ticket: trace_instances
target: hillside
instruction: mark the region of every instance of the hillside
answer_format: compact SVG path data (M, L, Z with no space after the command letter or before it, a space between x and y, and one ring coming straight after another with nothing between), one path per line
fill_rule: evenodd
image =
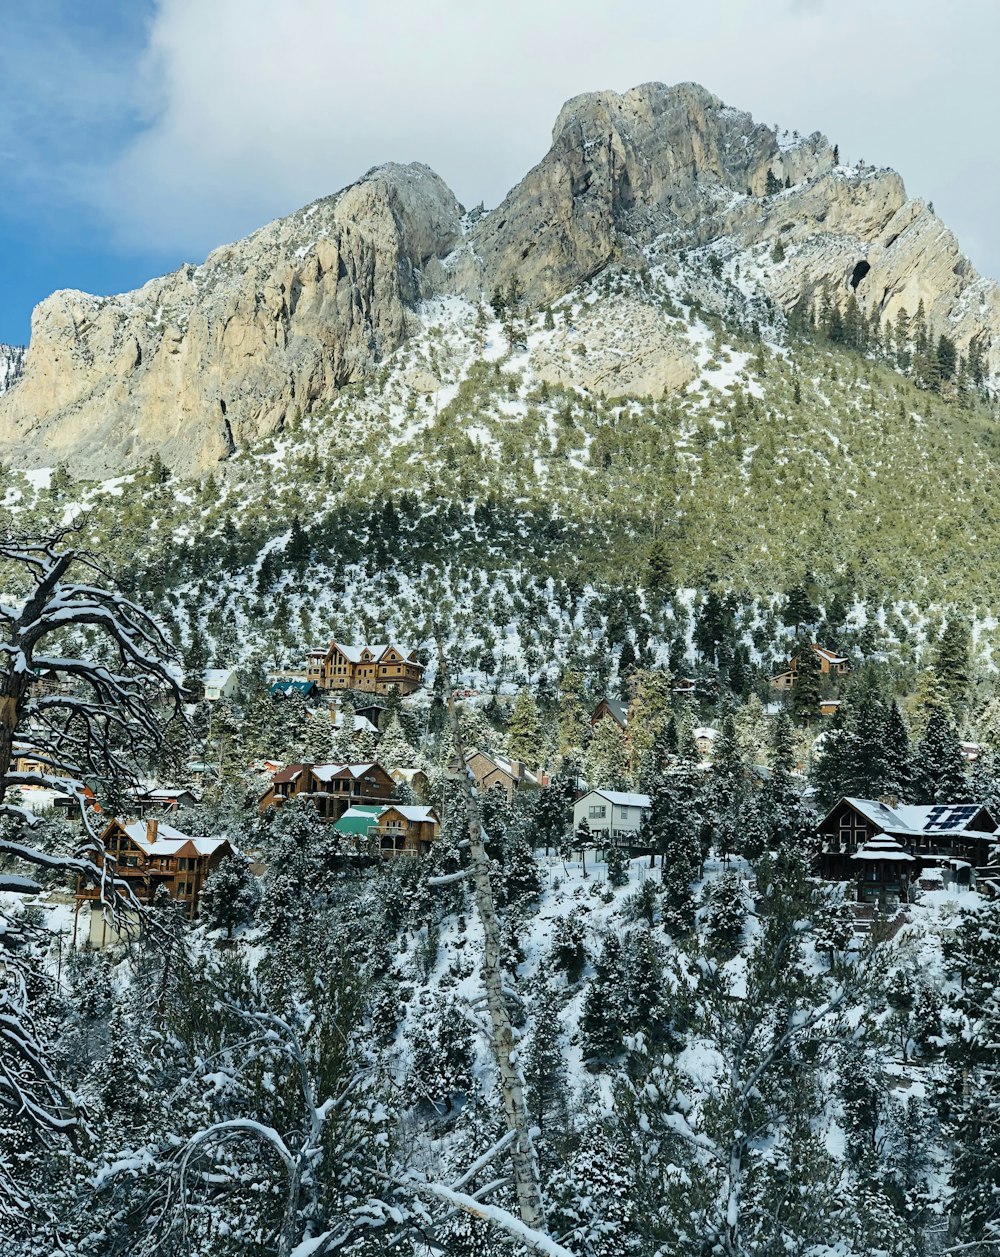
M37 307L23 376L0 403L0 439L12 458L35 467L69 459L79 475L107 475L157 454L182 474L199 472L333 404L344 387L375 379L420 323L418 305L432 297L460 296L477 303L501 289L530 310L559 299L610 268L635 271L679 266L688 251L710 249L751 296L796 317L830 307L846 316L850 308L883 338L915 320L976 366L976 375L988 383L1000 368L1000 289L977 275L952 235L927 206L909 199L895 172L842 163L837 149L818 133L809 137L765 127L695 84L646 84L622 95L596 92L569 101L556 120L551 150L494 211L465 213L444 183L424 165L378 167L357 183L132 293L107 298L58 292ZM663 367L618 380L622 394L662 399L686 385L691 371L673 366L668 343ZM624 307L618 316L627 340L670 340L659 314ZM574 355L562 356L560 382L594 386Z
M764 668L788 649L780 613L783 592L804 582L824 611L823 634L863 653L889 649L907 661L950 606L976 618L984 662L996 644L998 510L993 485L1000 436L994 415L974 391L922 389L887 362L831 342L821 331L780 342L778 315L754 301L703 250L678 268L614 269L515 326L460 298L425 302L406 344L369 386L355 386L281 435L244 450L198 481L177 480L160 463L98 485L74 480L65 472L9 476L5 505L20 527L37 527L86 512L88 538L171 623L182 646L202 636L225 664L259 650L297 665L313 641L371 633L426 643L435 621L447 628L468 669L492 651L511 680L573 656L605 675L626 637L679 667L692 665L690 612L710 590L731 591L744 611L739 636ZM621 397L622 382L669 370L688 376L687 388L658 401ZM634 344L627 329L642 319L656 320L657 336ZM589 389L563 384L568 361ZM732 317L723 322L704 307L729 304ZM757 316L761 337L746 330Z

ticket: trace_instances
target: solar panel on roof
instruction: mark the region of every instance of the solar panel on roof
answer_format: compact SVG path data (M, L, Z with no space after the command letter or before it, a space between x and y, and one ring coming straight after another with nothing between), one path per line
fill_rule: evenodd
M978 805L938 805L930 810L927 820L924 826L924 831L949 831L959 829L975 816L978 810Z

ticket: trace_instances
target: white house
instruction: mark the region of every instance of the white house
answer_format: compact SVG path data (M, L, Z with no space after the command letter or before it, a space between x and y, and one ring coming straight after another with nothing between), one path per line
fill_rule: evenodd
M235 669L208 669L204 675L204 700L209 701L217 701L223 698L229 698L235 693L237 686L237 677Z
M643 816L650 811L651 801L648 795L600 789L591 791L578 800L574 806L574 831L578 830L582 821L586 820L592 833L598 838L598 843L609 840L627 843L638 836Z

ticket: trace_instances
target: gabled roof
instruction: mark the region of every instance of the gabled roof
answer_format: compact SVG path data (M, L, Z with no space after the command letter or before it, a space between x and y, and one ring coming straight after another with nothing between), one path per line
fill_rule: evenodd
M627 726L628 716L628 706L618 700L611 698L603 698L596 708L594 713L603 704L615 720L623 727Z
M270 693L274 695L281 694L286 696L296 692L304 697L311 695L316 689L315 682L307 680L280 680L270 684Z
M391 811L393 811L401 815L410 822L437 822L438 818L436 813L431 807L390 804L382 810L381 816Z
M353 731L357 733L369 731L378 736L379 729L366 717L361 715L355 714L353 722ZM335 713L332 723L335 729L340 730L343 724L343 712L339 710Z
M466 752L466 764L470 763L475 756L480 755L491 763L499 770L514 780L531 784L538 784L538 777L522 764L515 768L514 762L502 756L475 749Z
M213 686L224 687L235 674L235 669L230 668L228 669L209 669L205 671L203 681L206 686Z
M206 856L213 854L224 845L231 845L226 837L191 836L161 821L157 823L156 835L153 841L149 840L147 824L143 821L125 822L117 819L117 824L121 827L135 846L149 855L176 856L183 854Z
M600 796L616 806L623 806L645 808L649 808L652 802L649 795L601 789L596 789L589 792Z
M813 644L812 648L817 654L831 664L848 663L849 659L847 657L839 655L826 648Z
M272 778L273 784L282 784L294 782L302 773L304 765L300 764L290 764L275 773Z
M345 774L355 779L361 778L372 769L379 766L374 762L355 764L317 764L311 766L312 775L321 782L327 782L338 776Z
M954 834L966 832L966 825L984 810L992 822L992 817L981 803L946 803L927 805L912 805L898 804L892 807L880 801L848 797L843 800L884 832L896 835L922 835L947 833ZM970 831L977 835L988 831Z

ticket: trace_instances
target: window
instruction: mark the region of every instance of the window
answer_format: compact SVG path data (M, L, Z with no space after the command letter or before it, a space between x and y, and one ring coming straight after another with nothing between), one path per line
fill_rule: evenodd
M589 805L588 812L589 819L602 819L606 818L606 806L602 805Z
M631 810L629 806L625 805L621 805L618 809L618 820L628 820L630 817Z

